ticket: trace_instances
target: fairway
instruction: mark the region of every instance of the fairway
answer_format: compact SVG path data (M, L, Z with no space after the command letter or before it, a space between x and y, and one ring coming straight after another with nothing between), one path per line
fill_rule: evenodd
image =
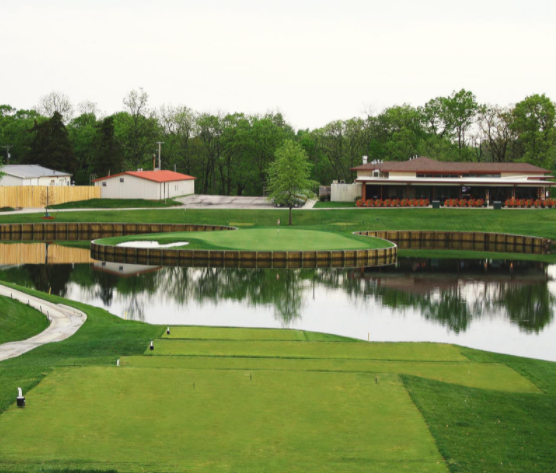
M312 342L280 341L256 341L202 340L179 340L163 339L155 342L154 352L147 348L144 353L148 355L185 355L218 356L268 357L277 358L325 358L428 361L469 361L460 352L458 348L452 345L429 343L396 343Z
M122 471L182 472L187 471L220 472L448 472L424 421L397 376L384 376L377 385L373 375L355 373L268 372L144 369L95 367L57 369L33 391L33 401L23 410L12 407L3 415L0 424L0 457L4 466L37 466L43 462L62 463L66 467L115 469Z
M264 228L260 229L244 229L228 231L188 232L181 232L150 234L118 237L114 237L97 240L98 244L115 245L121 243L135 241L155 241L161 244L167 244L181 242L188 243L182 247L188 249L207 249L257 251L317 251L371 249L392 247L392 243L382 239L314 230L301 230L285 228Z

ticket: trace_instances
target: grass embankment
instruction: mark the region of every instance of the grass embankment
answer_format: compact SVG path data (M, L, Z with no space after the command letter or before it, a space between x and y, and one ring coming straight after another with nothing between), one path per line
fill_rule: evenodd
M376 238L346 234L339 234L328 231L302 230L287 228L274 228L272 229L243 229L232 231L202 232L181 232L115 237L100 239L98 243L109 245L116 245L122 243L136 241L155 241L162 245L181 242L188 242L187 245L173 248L202 249L261 251L314 251L367 249L391 247L393 243Z
M301 331L196 327L172 327L170 336L162 335L165 328L121 320L97 308L42 294L51 301L68 303L86 311L89 317L78 333L66 341L41 347L18 358L0 363L0 411L7 409L0 417L0 471L40 471L52 469L139 471L281 472L408 471L414 472L507 471L551 471L556 433L556 363L493 354L450 345L422 343L369 343L328 335ZM25 389L28 407L24 411L13 406L17 385ZM154 338L155 351L144 350ZM114 366L118 357L122 366Z
M390 209L294 210L294 227L301 229L326 230L340 233L361 230L426 230L500 232L544 237L556 240L556 211L548 209L538 210L503 210L445 209ZM140 223L177 223L226 225L231 224L252 227L276 227L277 218L283 222L287 221L287 210L217 210L191 209L187 210L169 209L153 209L151 210L99 211L92 212L80 211L58 213L55 221L64 222L117 222ZM0 223L22 223L41 222L42 213L34 214L13 214L0 216Z
M49 209L77 209L81 208L85 209L124 208L122 209L137 208L160 208L183 205L181 202L170 199L163 201L157 201L141 199L99 199L76 201L53 205L49 206Z
M4 296L0 296L0 344L27 339L43 331L48 327L49 323L45 315L33 308Z

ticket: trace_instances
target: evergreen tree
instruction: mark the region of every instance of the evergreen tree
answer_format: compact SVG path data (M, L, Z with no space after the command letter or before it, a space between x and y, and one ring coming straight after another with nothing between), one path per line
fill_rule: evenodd
M78 164L71 145L66 128L63 123L63 119L61 113L55 112L52 118L41 123L35 122L34 127L30 130L34 135L30 150L26 158L26 162L30 164L38 164L59 171L75 173Z
M123 164L123 155L119 144L115 137L114 126L114 121L113 117L106 117L98 126L94 147L95 151L93 160L91 164L91 172L96 174L97 178L121 172Z

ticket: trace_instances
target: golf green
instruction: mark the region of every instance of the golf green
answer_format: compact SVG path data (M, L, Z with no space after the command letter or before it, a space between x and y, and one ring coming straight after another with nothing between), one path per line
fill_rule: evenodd
M448 471L424 420L396 375L384 375L377 384L375 376L363 373L328 373L273 371L232 371L118 368L114 367L57 368L28 395L28 407L22 410L12 406L3 415L0 424L0 455L2 467L30 469L45 463L62 465L66 468L115 469L120 472L253 472L444 472Z
M183 232L164 233L114 237L97 240L97 243L111 245L136 241L154 241L162 245L180 242L184 242L184 247L178 246L173 248L232 250L255 251L317 251L370 249L391 247L392 243L378 238L314 230L301 230L275 227L277 228L243 229L231 231Z

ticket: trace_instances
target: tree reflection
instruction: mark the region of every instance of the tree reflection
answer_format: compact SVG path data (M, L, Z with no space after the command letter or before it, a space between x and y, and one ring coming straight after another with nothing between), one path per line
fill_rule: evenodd
M525 331L537 333L553 321L555 296L551 293L545 265L537 263L523 263L507 265L497 262L491 271L484 262L468 262L408 259L397 267L385 270L369 269L263 269L152 267L143 267L136 265L119 265L120 274L99 265L26 265L8 268L0 272L0 278L44 291L51 289L53 294L67 296L70 285L78 285L82 301L99 299L107 309L115 303L123 307L129 319L146 320L146 307L157 307L159 311L172 304L183 308L192 303L217 305L225 301L236 301L251 307L273 308L275 318L285 327L291 326L302 315L304 307L315 290L338 291L355 307L369 307L376 303L398 312L414 310L425 319L442 325L456 333L467 331L473 319L502 315Z

